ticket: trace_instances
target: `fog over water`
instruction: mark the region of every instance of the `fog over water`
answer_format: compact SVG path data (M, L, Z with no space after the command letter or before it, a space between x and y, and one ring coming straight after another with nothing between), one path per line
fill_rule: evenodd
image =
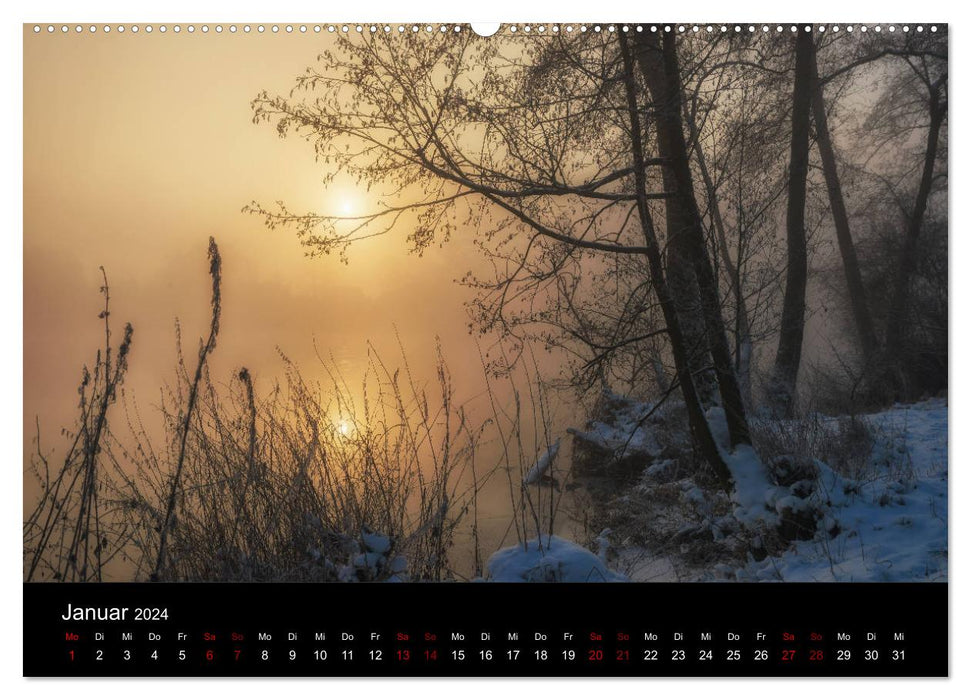
M64 35L36 37L25 27L24 224L24 412L25 465L33 449L38 420L45 452L63 453L62 427L73 427L82 365L92 366L103 337L100 265L107 271L115 346L127 320L135 330L123 400L139 407L149 430L161 421L151 408L159 403L161 385L175 381L175 319L180 319L185 350L191 357L208 323L209 278L206 251L209 236L215 237L223 257L223 318L210 373L217 383L228 383L240 366L249 368L259 394L283 378L283 352L309 380L327 380L318 356L333 364L356 392L366 367L369 342L390 367L400 362L400 341L416 378L434 391L436 346L439 340L452 376L456 402L487 408L478 347L491 342L470 336L464 303L471 293L453 281L483 263L462 235L420 257L408 253L406 220L400 234L358 244L350 250L348 265L335 256L309 259L291 231L268 231L260 218L240 211L250 201L284 201L295 210L360 214L376 196L346 180L323 186L324 166L314 162L312 149L298 140L281 141L271 127L252 124L249 103L260 90L285 92L328 42L328 36L218 35ZM497 544L509 526L509 488L503 477L480 498L482 537ZM33 476L25 475L25 504L37 497ZM124 436L123 413L119 405L115 431ZM482 461L496 462L495 452Z

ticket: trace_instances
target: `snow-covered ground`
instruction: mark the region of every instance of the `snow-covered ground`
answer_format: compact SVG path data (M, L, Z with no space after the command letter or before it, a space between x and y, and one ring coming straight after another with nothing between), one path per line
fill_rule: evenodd
M585 547L557 537L502 549L490 558L488 579L499 581L670 581L675 580L742 581L919 581L947 579L948 452L947 399L933 399L854 418L813 416L801 422L770 422L768 427L790 437L810 425L810 443L787 437L775 448L802 453L770 460L768 469L750 447L744 454L727 450L727 429L717 409L707 417L737 483L730 497L716 490L705 490L686 473L672 473L673 460L657 458L664 439L678 439L679 427L649 405L610 395L607 417L589 424L586 431L571 431L576 438L597 449L594 460L620 455L637 459L644 465L641 480L614 497L607 507L623 514L620 533L606 530ZM786 536L779 542L780 527L792 517L809 517L800 534ZM695 541L706 554L689 562L681 557ZM661 546L656 552L634 542L652 540ZM846 438L847 423L861 434ZM768 557L760 542L774 541ZM839 474L819 457L841 465ZM650 421L638 419L650 412Z
M870 458L870 470L858 481L843 480L845 495L832 505L827 515L840 532L831 539L822 527L815 540L794 542L782 555L749 564L734 572L738 580L824 581L902 581L947 580L947 500L947 405L945 400L935 399L915 404L900 406L865 417L875 439L875 447Z

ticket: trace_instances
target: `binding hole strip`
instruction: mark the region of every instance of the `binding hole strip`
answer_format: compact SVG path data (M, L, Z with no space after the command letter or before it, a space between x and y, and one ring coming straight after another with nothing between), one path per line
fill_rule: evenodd
M33 24L33 34L53 34L78 35L118 33L186 33L247 34L280 33L319 34L326 28L326 32L348 34L382 33L444 34L469 30L484 38L499 34L542 36L558 34L562 32L571 33L656 32L687 34L772 34L795 33L800 30L837 33L898 32L936 33L941 25L933 24L877 24L873 25L833 24L688 24L521 24L476 23L470 25L388 24L301 24L239 25L235 24L141 25L78 25Z

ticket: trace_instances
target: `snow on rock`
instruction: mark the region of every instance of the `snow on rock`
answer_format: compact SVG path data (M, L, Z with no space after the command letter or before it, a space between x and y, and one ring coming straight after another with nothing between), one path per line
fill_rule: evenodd
M342 536L342 549L348 556L348 564L338 566L329 560L325 562L328 571L336 572L337 579L342 582L378 581L399 582L408 580L408 561L403 555L390 556L394 542L392 538L365 526L361 530L360 539L364 546L363 551L358 541L348 536Z
M391 538L383 534L364 528L362 531L362 540L367 551L381 555L386 554L390 551L392 543Z
M393 574L403 574L407 571L408 565L407 560L403 555L398 555L391 559L388 565L388 570Z
M560 439L557 439L544 453L531 468L527 473L523 481L523 485L527 485L538 484L546 475L557 455L560 447Z
M569 428L567 432L590 448L609 453L618 461L633 455L656 457L663 452L656 435L656 424L661 418L661 414L655 411L653 406L606 391L601 398L599 419L588 421L585 431Z
M487 564L488 580L496 582L621 582L629 580L625 576L609 569L596 554L568 540L553 535L527 541L524 545L517 545L499 550L492 555Z
M355 556L353 560L354 566L363 569L374 570L385 563L385 559L383 555L373 552L366 552L366 553Z

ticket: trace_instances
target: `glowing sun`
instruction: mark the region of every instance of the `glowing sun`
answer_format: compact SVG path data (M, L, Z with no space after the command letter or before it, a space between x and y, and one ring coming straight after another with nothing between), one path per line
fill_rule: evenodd
M352 186L339 186L331 190L328 195L327 208L334 216L341 218L350 218L360 215L363 208L362 194Z

